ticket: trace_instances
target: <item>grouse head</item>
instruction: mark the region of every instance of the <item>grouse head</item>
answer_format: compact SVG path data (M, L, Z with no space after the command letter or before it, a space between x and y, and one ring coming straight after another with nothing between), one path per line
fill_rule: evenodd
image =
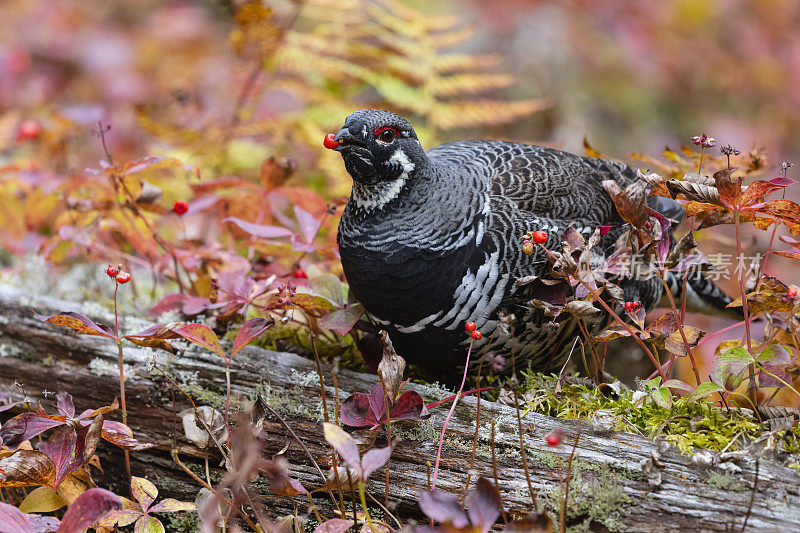
M330 139L325 141L327 146L342 153L346 169L356 184L364 186L378 186L407 179L409 175L425 161L426 156L411 125L403 118L388 111L377 109L362 109L351 114L346 118L343 128Z

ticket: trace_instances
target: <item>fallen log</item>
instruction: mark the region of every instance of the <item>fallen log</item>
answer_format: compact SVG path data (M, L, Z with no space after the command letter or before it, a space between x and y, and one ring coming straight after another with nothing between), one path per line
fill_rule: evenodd
M659 455L652 440L630 433L595 433L590 424L528 413L521 421L531 485L541 504L560 505L558 496L573 443L577 437L570 497L570 524L587 524L592 530L663 531L722 531L741 528L746 518L751 531L796 531L800 522L800 474L774 459L744 457L738 462L741 472L727 473L694 464L688 456L670 448ZM110 404L118 394L117 348L105 339L77 335L62 327L42 323L33 313L51 314L61 311L80 311L98 322L113 324L113 313L87 312L82 304L27 294L0 284L0 392L42 401L42 391L62 388L72 394L78 411ZM202 475L205 452L192 445L184 436L178 412L190 406L183 395L150 368L153 360L201 405L224 401L225 365L219 357L187 343L183 352L173 355L131 345L125 346L126 386L129 425L138 439L156 445L150 450L131 453L133 475L145 476L159 487L161 495L192 501L200 488L171 458L172 449L196 472ZM463 397L449 422L437 484L441 490L463 495L468 478L472 486L479 475L492 479L496 470L505 510L521 516L531 510L531 498L521 458L515 409L497 402L481 401L478 447L473 468L469 469L476 418L476 397ZM323 438L320 383L313 359L250 347L237 354L231 366L232 393L239 398L262 396L285 420L320 465L325 465L330 451ZM393 452L389 467L388 498L392 512L404 522L424 519L417 504L417 494L428 487L428 463L434 463L438 437L449 403L438 407L430 421L393 424L393 435L403 437ZM319 473L287 429L276 419L269 417L264 422L268 437L266 453L269 457L287 445L293 475L308 488L321 486ZM106 443L98 448L105 471L95 477L98 484L124 494L126 490L120 450ZM338 372L339 400L355 392L366 392L377 378L343 369ZM270 516L276 518L296 512L307 513L305 499L267 497ZM386 472L382 469L373 474L367 486L370 494L383 502ZM134 317L120 317L120 331L137 332L152 324ZM329 367L323 364L328 412L332 417L335 393ZM652 486L642 467L656 453L660 483ZM441 389L410 384L429 403L446 395ZM544 437L556 429L564 431L561 445L549 447ZM219 456L211 454L212 479L220 475ZM331 516L322 493L316 503ZM489 435L494 424L494 444Z

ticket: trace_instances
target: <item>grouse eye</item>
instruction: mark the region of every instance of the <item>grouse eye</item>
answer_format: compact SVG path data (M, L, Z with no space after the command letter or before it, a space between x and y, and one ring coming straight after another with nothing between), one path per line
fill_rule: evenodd
M375 135L378 140L384 143L389 144L393 142L396 137L399 133L397 128L389 126L386 126L375 129Z

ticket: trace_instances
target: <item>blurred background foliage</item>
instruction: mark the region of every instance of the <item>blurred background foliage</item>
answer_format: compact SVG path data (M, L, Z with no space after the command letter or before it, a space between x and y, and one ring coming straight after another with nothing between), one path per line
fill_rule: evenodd
M502 2L393 0L235 0L106 2L98 0L7 0L0 7L0 241L6 273L17 267L10 258L39 252L55 263L95 261L146 266L174 281L182 271L191 293L208 297L213 272L246 268L236 257L249 259L255 280L288 275L298 266L340 274L335 252L335 216L327 216L350 190L339 155L320 148L323 134L339 127L348 113L362 107L385 107L412 120L426 148L448 140L489 137L545 144L581 153L585 137L604 154L626 160L631 152L659 156L666 145L676 148L703 131L748 153L757 147L767 154L765 173L774 178L778 160L800 161L800 4L794 0L715 1L507 0ZM322 222L318 248L272 242L256 244L251 235L220 222L230 215L256 224L282 224L307 237L306 212ZM731 248L730 234L716 230L701 237L707 254ZM171 214L172 203L183 198L193 206L185 219ZM128 163L152 156L175 158L136 166ZM750 249L764 249L765 237L752 237ZM703 329L717 329L726 323L706 322ZM775 260L769 267L779 271L785 263Z

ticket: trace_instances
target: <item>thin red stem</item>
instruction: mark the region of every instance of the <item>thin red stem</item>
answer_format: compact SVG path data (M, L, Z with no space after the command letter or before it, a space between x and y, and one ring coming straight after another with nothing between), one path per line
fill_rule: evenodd
M431 487L431 490L435 489L437 478L443 442L447 426L457 404L464 386L469 366L469 363L473 342L471 339L467 354L464 371L461 384L458 391L455 396L453 403L444 422L440 437L434 469Z

